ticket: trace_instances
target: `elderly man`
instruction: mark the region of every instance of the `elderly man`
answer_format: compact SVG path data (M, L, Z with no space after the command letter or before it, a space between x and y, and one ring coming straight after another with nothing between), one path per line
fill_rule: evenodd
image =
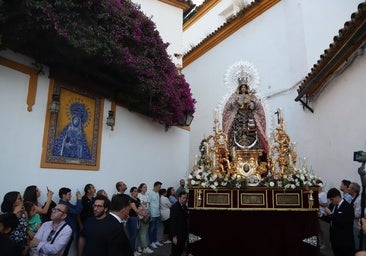
M30 241L30 246L35 256L46 256L51 255L62 254L71 237L72 233L72 229L65 221L67 216L68 208L65 204L59 204L54 208L52 209L51 220L42 224L42 225L31 242Z
M127 185L122 181L118 181L116 184L116 185L117 194L124 194L127 189Z
M188 192L187 191L185 187L185 181L184 179L180 179L179 184L179 186L176 190L176 196L178 199L180 192L184 191Z
M360 185L356 182L351 182L349 186L349 193L352 197L351 205L353 206L354 210L354 217L353 224L354 222L353 229L354 232L355 248L357 252L360 248L360 242L359 233L360 235L359 225L361 214L361 197L360 193L361 189ZM362 246L363 248L364 250L364 246Z

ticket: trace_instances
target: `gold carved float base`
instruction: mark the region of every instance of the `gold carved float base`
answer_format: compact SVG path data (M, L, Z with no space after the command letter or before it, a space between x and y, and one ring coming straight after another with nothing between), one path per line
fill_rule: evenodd
M210 209L223 210L243 210L247 211L252 210L258 211L259 210L271 210L269 211L278 210L318 211L317 190L299 189L292 190L288 189L273 188L253 187L254 188L240 189L219 189L216 191L211 189L199 188L193 188L189 190L189 199L188 204L191 209L198 209L206 210Z

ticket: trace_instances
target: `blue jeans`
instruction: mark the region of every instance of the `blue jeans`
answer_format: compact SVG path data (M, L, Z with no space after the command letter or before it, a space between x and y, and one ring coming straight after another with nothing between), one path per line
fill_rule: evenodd
M148 231L150 243L157 242L157 229L160 218L161 217L152 217L152 219L149 225L149 227Z
M136 241L138 229L137 226L137 217L131 217L131 215L128 219L127 224L127 228L129 235L129 240L132 251L135 252L136 250Z

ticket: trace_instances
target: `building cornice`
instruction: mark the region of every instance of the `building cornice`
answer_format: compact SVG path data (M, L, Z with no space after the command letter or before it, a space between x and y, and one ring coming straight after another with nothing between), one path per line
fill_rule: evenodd
M17 62L0 56L0 65L4 66L8 68L12 69L30 76L29 77L28 90L28 91L26 103L27 103L27 109L30 113L32 110L32 108L35 103L36 97L37 88L38 80L38 74L40 71L36 69L22 64Z
M201 6L197 7L197 13L195 13L193 17L186 21L183 25L183 32L196 22L207 13L222 0L206 0Z
M184 3L180 1L176 0L158 0L161 2L174 6L183 10L184 11L188 10L191 7L186 3Z
M338 35L334 37L333 41L328 49L324 50L324 52L320 57L316 64L314 64L311 70L302 82L298 89L298 95L295 99L295 101L300 101L307 107L307 101L315 97L324 88L328 81L332 76L334 74L348 62L349 58L361 47L366 44L366 1L358 5L358 11L351 15L351 20L346 22L343 28L339 30Z
M209 35L199 43L183 56L183 67L186 67L214 47L230 36L242 27L247 24L279 2L281 0L256 0L245 8L243 9L221 26L214 32Z

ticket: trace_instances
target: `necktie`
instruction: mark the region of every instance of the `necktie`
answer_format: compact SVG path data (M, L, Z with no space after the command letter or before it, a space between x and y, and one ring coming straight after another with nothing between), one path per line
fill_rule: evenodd
M333 215L337 214L338 208L338 204L336 205L335 206L333 209L332 215L335 216ZM331 217L331 221L330 224L332 228L333 225L333 220Z

